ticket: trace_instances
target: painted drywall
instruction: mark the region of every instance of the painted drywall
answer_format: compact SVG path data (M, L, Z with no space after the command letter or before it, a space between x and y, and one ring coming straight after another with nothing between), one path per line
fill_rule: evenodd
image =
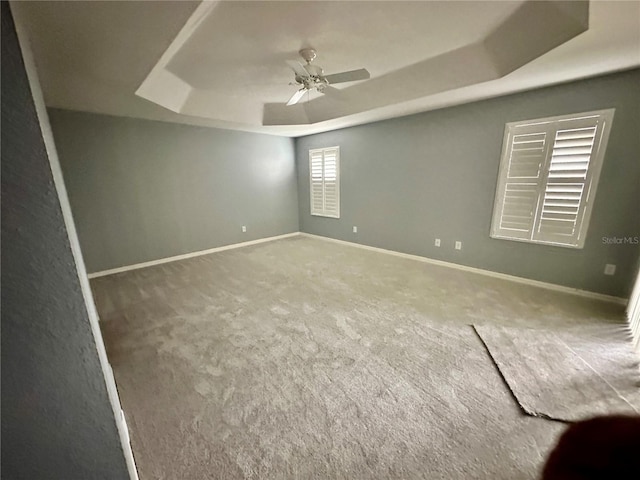
M75 262L28 82L8 3L2 1L2 129L1 200L2 286L2 478L11 479L124 479L129 477L112 407L109 398Z
M301 231L552 283L615 296L628 296L633 282L640 246L632 243L606 243L609 238L640 237L640 160L640 69L620 73L386 121L299 138L296 147ZM572 249L493 239L489 236L505 123L510 122L615 107L615 115L584 249ZM308 149L340 145L341 173L341 219L310 216ZM604 276L603 271L607 263L618 265L614 276ZM463 241L462 251L454 250L455 240ZM442 247L434 247L434 238L441 238ZM351 232L354 225L358 227L358 233Z
M72 209L88 271L95 272L231 244L298 231L297 191L293 140L289 138L63 110L50 109L49 113ZM247 226L247 233L242 233L242 226Z

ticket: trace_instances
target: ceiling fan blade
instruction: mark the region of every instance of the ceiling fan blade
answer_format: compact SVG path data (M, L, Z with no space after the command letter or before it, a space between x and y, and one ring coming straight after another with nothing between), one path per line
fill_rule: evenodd
M356 70L327 75L326 74L325 78L330 84L334 84L353 81L360 80L365 80L370 78L370 74L365 68Z
M305 78L310 76L309 75L309 74L302 64L296 61L291 60L287 60L286 62L289 66L289 67L293 69L296 75L296 76Z
M325 86L322 91L322 93L323 93L338 100L344 100L345 98L345 93L341 90L334 87L329 86Z
M287 103L286 105L289 106L296 104L303 96L306 93L307 89L303 88L297 91L296 91Z

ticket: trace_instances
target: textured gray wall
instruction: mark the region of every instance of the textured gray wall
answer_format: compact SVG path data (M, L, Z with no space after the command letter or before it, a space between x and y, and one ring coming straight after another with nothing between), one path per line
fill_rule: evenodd
M49 113L72 209L88 271L93 272L250 240L298 231L297 192L293 140L288 138L127 118L51 109ZM242 233L241 225L247 225L247 233Z
M301 231L587 290L619 296L629 296L639 253L639 245L605 245L601 237L640 236L640 82L640 69L382 122L298 138L296 144ZM585 246L580 250L491 239L489 234L505 123L613 107L616 111ZM308 150L335 145L341 147L341 219L314 217L309 214ZM605 263L617 264L616 276L603 276ZM463 241L463 251L453 250L454 240ZM442 248L434 247L434 238L442 238ZM358 234L352 234L352 225L358 225Z
M89 321L63 217L7 2L2 2L2 131L1 196L2 290L2 478L9 480L28 479L126 479L128 474L114 418Z

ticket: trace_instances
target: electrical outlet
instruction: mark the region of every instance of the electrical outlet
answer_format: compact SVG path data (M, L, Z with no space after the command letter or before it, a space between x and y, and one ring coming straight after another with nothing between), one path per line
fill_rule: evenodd
M353 233L357 233L358 231L358 230L357 226L353 226Z
M246 233L247 229L247 228L246 226L242 226L242 232L245 233Z
M455 249L457 250L461 250L462 248L462 242L460 241L455 241Z
M441 245L441 240L438 238L436 238L434 244L436 247L440 247Z
M606 264L604 269L604 273L605 275L609 275L611 276L615 274L616 269L616 265L614 264Z

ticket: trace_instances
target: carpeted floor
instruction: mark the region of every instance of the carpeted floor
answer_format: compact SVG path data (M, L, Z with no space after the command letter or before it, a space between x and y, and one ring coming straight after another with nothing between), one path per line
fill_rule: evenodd
M640 372L637 355L631 343L628 330L618 326L605 324L601 325L549 329L478 325L474 327L509 387L524 411L532 415L563 421L574 421L599 415L640 415Z
M539 466L565 425L523 414L470 324L475 323L548 328L622 323L622 307L310 238L296 237L92 280L109 356L130 429L133 449L141 479L447 479L523 480L536 478Z

